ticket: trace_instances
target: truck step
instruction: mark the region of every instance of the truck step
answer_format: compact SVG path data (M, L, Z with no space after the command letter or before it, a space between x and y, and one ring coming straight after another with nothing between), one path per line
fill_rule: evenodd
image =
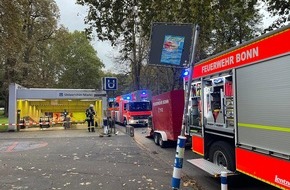
M223 171L227 172L228 175L235 175L235 173L222 167L215 164L202 158L198 158L200 159L194 159L186 160L190 163L203 170L207 172L215 177L220 177L221 172Z

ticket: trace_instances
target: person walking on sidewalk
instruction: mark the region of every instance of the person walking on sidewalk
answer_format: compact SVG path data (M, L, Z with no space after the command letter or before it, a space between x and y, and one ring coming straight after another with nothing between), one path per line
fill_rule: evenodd
M91 104L89 108L86 109L86 120L88 123L88 131L91 132L95 132L94 122L94 118L96 114L96 112L95 112L93 104Z

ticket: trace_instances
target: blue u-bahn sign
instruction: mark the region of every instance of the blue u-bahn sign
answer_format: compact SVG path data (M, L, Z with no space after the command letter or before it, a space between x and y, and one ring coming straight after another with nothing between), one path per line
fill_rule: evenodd
M103 79L102 77L103 90L117 90L118 88L118 81L116 77L104 77Z

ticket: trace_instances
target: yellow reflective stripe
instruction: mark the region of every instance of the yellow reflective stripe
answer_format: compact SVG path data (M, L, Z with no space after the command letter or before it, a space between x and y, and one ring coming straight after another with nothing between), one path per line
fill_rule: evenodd
M262 125L252 124L242 123L238 123L238 126L241 127L255 128L258 129L270 130L275 131L286 132L290 132L290 128L283 127L273 126L268 126Z

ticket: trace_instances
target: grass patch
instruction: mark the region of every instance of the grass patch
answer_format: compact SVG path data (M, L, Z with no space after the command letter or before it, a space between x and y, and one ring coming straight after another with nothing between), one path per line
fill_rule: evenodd
M2 114L4 114L4 111L2 110L0 110L0 132L7 131L8 128L9 127L1 124L8 124L8 117L6 117Z

